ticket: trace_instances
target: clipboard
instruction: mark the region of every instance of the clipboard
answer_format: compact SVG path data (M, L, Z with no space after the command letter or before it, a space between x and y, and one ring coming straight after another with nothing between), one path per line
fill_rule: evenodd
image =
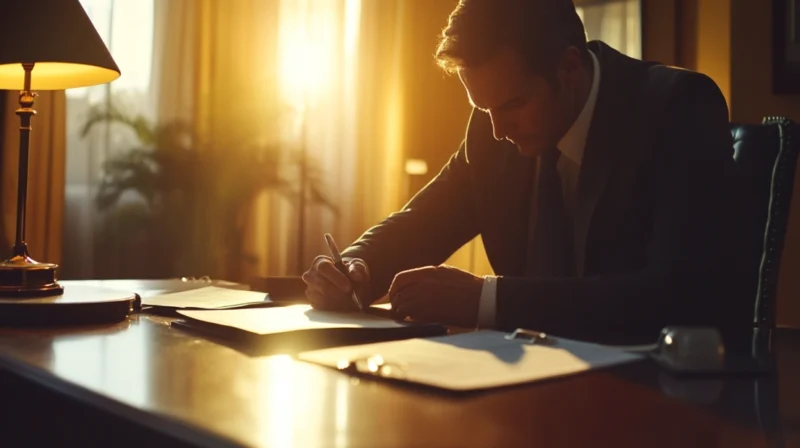
M339 370L346 374L372 377L459 392L485 390L552 379L647 359L644 355L592 343L571 340L525 329L518 329L510 334L487 330L448 336L332 348L304 352L297 355L300 360Z

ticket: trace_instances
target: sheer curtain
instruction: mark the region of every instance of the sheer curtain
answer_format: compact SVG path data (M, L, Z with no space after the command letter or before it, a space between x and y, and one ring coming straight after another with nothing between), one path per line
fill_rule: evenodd
M401 204L402 165L400 148L402 131L398 123L402 72L396 51L402 36L393 30L399 21L393 17L402 1L370 2L366 9L359 0L82 0L85 7L124 73L120 80L110 85L72 91L68 95L68 133L66 246L65 278L128 276L136 270L123 248L101 239L99 231L108 231L109 213L100 213L94 203L106 160L139 144L129 129L115 125L98 126L85 138L81 134L91 108L116 105L128 116L143 116L147 122L161 124L182 119L198 139L191 147L230 148L230 158L245 157L249 144L280 144L284 160L308 159L308 169L300 172L293 163L282 164L283 176L296 186L302 173L310 179L306 202L268 190L257 197L245 213L235 216L200 216L200 221L235 221L241 230L240 241L219 243L243 246L246 257L227 260L226 276L245 279L251 276L294 274L315 255L326 251L321 234L331 231L344 246L368 226ZM135 195L126 195L122 203L142 201ZM216 250L196 242L193 251ZM335 207L319 205L320 198L329 199ZM204 275L208 272L188 272L184 275Z
M606 0L601 2L576 2L577 4L586 3L585 5L577 7L578 12L584 23L588 40L601 40L623 53L634 58L641 58L641 0Z
M318 204L313 188L306 188L306 201L268 191L258 196L242 220L243 245L252 257L241 265L236 275L245 279L255 276L298 274L315 255L327 252L322 235L330 231L343 247L370 225L402 204L402 123L401 119L403 72L398 54L401 38L397 13L401 0L370 1L352 0L235 0L227 2L173 0L157 4L157 20L156 33L163 44L159 53L178 55L183 67L166 56L157 57L160 110L169 106L172 114L193 118L195 126L218 126L216 131L206 134L213 140L230 138L231 132L251 133L279 143L286 158L308 160L307 172L303 173L291 165L285 175L295 183L305 174L335 207ZM211 113L218 117L239 117L223 128L216 120L202 125L203 116ZM197 32L198 39L186 38ZM159 86L175 86L165 90Z
M66 91L66 124L67 146L63 261L60 273L61 278L94 278L104 271L112 273L120 271L110 264L117 264L121 258L117 255L118 248L100 245L98 237L105 216L96 210L95 200L104 162L119 151L126 150L138 144L135 137L129 129L113 125L96 126L85 138L82 133L91 109L115 104L127 114L152 117L154 109L149 97L149 91L153 37L153 0L80 0L83 6L120 68L123 75L113 83L97 86Z

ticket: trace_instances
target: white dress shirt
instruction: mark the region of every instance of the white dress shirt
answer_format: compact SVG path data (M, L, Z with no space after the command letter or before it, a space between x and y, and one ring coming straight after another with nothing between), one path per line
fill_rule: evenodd
M569 216L573 218L577 195L578 177L587 138L594 112L597 99L600 81L600 66L597 57L590 51L593 67L593 77L589 95L583 108L575 121L563 137L559 140L557 147L565 157L560 157L557 166L562 183L566 208ZM496 320L496 306L497 276L485 276L479 304L478 317L478 328L491 328L495 326Z

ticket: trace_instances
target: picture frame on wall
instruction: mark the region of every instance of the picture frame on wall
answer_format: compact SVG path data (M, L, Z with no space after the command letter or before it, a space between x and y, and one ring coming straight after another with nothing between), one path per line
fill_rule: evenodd
M800 0L772 0L772 26L773 34L772 38L773 58L772 66L773 94L800 94Z

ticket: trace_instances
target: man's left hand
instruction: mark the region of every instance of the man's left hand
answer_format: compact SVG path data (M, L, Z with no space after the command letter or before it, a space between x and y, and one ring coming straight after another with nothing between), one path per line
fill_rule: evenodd
M475 327L477 323L479 303L484 280L468 272L446 265L416 268L396 274L388 293L394 314L400 318L408 317L416 321L431 322L462 327Z

